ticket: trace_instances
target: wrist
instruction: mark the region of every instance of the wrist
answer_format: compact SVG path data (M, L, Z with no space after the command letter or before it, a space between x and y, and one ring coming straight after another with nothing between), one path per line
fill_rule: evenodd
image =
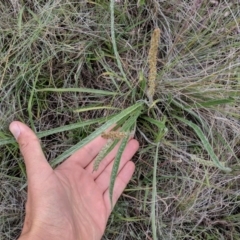
M54 229L55 228L49 225L41 228L36 228L32 229L27 232L23 233L19 236L18 240L59 240L77 240L78 238L72 234L73 233L66 228L60 230Z
M37 240L62 240L66 239L66 240L70 239L74 240L74 238L69 238L67 237L67 233L65 233L60 236L61 235L55 234L51 235L43 233L39 234L31 233L25 233L27 234L19 235L21 236L17 239L20 240L34 240L32 239ZM75 239L77 239L76 237Z

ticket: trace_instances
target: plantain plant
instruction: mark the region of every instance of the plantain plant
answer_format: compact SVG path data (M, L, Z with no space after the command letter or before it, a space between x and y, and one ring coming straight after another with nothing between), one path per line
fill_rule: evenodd
M51 165L55 167L80 148L84 146L100 135L107 139L107 143L97 156L94 163L93 171L97 170L101 162L116 145L120 144L114 163L110 181L110 199L112 203L112 198L115 180L117 176L120 161L125 148L130 137L135 135L136 130L140 133L147 142L156 146L156 156L159 148L159 144L163 139L167 132L166 124L173 128L173 121L170 121L161 111L157 104L163 100L154 98L157 87L157 67L158 49L160 41L160 29L156 28L152 34L148 56L148 63L149 67L148 82L140 73L139 85L141 85L136 94L139 99L131 106L123 110L119 113L105 118L91 120L56 128L42 132L36 133L39 138L48 136L52 134L84 127L97 123L103 125L97 129L84 139L64 152L55 159L51 161ZM201 129L208 131L207 126L197 114L188 107L176 101L170 96L169 104L173 105L179 114L178 115L172 114L171 118L185 124L193 130L201 141L205 150L209 155L212 161L211 166L215 166L224 171L228 172L232 170L224 165L224 163L219 161L211 145ZM85 92L99 95L114 95L117 93L100 90L84 89L72 88L74 89L52 89L39 89L37 92L47 91L52 92ZM87 111L102 109L116 109L110 106L90 106L83 109ZM201 128L192 122L184 118L183 111L186 112L196 120L201 126ZM0 141L0 145L14 143L14 139L5 137ZM155 125L158 130L155 134L155 138L151 141L148 136L151 135L152 130L150 125ZM115 57L119 59L114 36L113 41ZM221 100L212 102L207 101L206 104L211 105L221 104ZM145 133L138 126L140 123L144 127ZM123 79L129 87L131 87L129 82L124 78ZM105 132L114 125L113 131ZM114 35L114 26L112 23L112 34ZM121 61L118 61L119 68L122 69L121 65ZM153 204L152 214L156 205ZM231 101L228 98L223 103ZM76 113L84 110L75 110ZM155 170L157 163L155 158ZM154 178L153 183L157 181ZM156 178L156 173L153 177ZM155 196L153 190L153 197Z

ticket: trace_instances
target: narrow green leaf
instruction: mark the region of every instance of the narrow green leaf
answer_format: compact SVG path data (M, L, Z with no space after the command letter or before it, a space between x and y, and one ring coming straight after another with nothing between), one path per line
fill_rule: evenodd
M143 106L143 102L139 102L124 110L109 120L104 124L92 133L87 137L80 142L70 148L63 153L54 160L51 162L52 166L55 166L60 163L65 159L75 152L77 150L84 146L90 142L98 136L103 132L107 130L110 127L115 124L123 118L131 114Z
M136 121L136 120L140 115L142 112L142 108L140 108L136 110L135 109L134 114L131 114L133 115L129 117L128 115L127 117L120 119L122 120L118 121L118 125L116 127L117 130L120 126L123 131L127 131L127 128L126 130L127 126L125 125L128 125L129 123L130 118L132 118L131 122L132 120L132 122ZM126 126L126 128L124 127Z
M154 160L153 177L152 195L151 213L151 221L153 237L153 240L157 240L156 220L156 205L157 187L157 171L158 167L157 166L158 160L159 144L158 144L156 148L156 151Z
M100 119L89 120L72 124L71 124L64 126L59 127L52 129L40 132L36 134L39 138L45 137L50 135L66 131L73 130L79 128L80 128L91 125L97 123L101 123L107 120L105 119L107 118L98 118Z
M229 98L227 99L223 99L211 100L199 103L192 104L188 107L186 108L200 108L204 107L206 108L218 105L226 104L231 103L235 101L233 98Z
M0 146L14 143L15 142L17 141L13 138L7 138L5 139L0 139Z
M17 177L5 174L2 172L0 173L0 177L8 178L8 179L13 180L20 181L18 182L22 181L22 178L21 177Z
M76 113L77 113L89 111L95 110L108 109L120 109L118 108L117 108L109 106L96 106L94 107L86 107L72 111Z
M120 145L119 149L115 158L111 174L110 181L109 191L110 195L111 206L113 207L113 201L112 203L113 197L113 191L115 183L117 176L120 163L122 155L125 149L129 139L129 136L126 136L122 141Z
M146 4L145 1L146 0L138 0L138 6L144 6Z
M82 122L71 124L64 126L63 126L48 130L36 133L37 137L40 138L48 136L54 134L66 131L72 130L83 127L91 125L97 123L101 123L107 120L105 119L107 118L100 118L98 119L90 120ZM0 139L0 146L2 145L11 144L16 142L16 141L13 137L11 138Z
M33 12L30 8L26 8L27 11L32 15L33 19L34 19L39 23L39 27L42 23L39 18L38 15Z
M112 44L114 52L115 57L117 62L118 67L121 73L124 80L130 89L132 89L132 87L130 83L127 78L122 66L121 60L118 52L116 40L115 33L115 25L114 8L115 0L110 0L110 5L111 23L111 34Z
M205 149L208 153L215 165L220 169L227 172L231 172L231 168L226 167L224 166L220 163L218 158L214 152L214 151L208 140L200 128L195 124L185 119L178 117L175 116L175 118L182 122L186 124L193 129L201 141Z
M141 98L143 97L146 91L147 85L147 81L144 76L143 72L141 71L139 74L139 87L140 89L139 94Z
M28 100L28 105L27 109L30 123L31 127L33 130L34 132L35 130L35 128L33 118L33 114L32 107L34 104L35 97L34 99L35 90L38 79L38 77L40 73L40 67L37 71L37 73L34 80L33 81L33 85L31 90L29 99Z
M197 121L201 124L205 131L208 131L208 128L206 124L203 120L203 119L200 118L199 115L190 109L187 108L189 107L184 106L182 103L178 102L173 99L171 99L171 102L178 107L192 115L192 116L196 118Z
M149 128L149 130L153 132L156 137L155 138L154 142L159 142L161 140L168 130L166 127L166 117L164 117L162 121L157 120L149 117L144 116L143 118L142 116L142 119L147 121L157 126L159 131L157 132L153 130L149 124L145 124L145 122L142 123L146 126L145 127Z
M44 88L42 89L36 89L36 92L60 92L58 93L65 92L75 92L86 93L90 93L100 95L114 95L118 94L116 92L112 92L108 91L95 89L83 88Z
M111 57L113 56L109 55L111 56L108 56L108 54L100 49L95 49L95 52L98 57L98 61L102 66L105 71L105 72L101 74L104 75L110 76L109 77L114 85L118 92L121 92L119 86L120 85L116 82L116 78L117 79L119 78L117 74L115 73L117 72L112 72L113 70L109 67L108 63L107 65L104 59L103 61L103 57L105 60L105 56Z
M139 116L141 112L139 110L137 113L137 111L133 114L135 115L130 116L125 122L122 126L121 129L122 131L126 132L131 130L132 126L136 124L136 121Z
M152 118L144 116L145 117L140 117L143 119L157 126L159 129L164 130L166 126L165 125L166 119L165 119L161 122Z
M22 34L22 27L23 17L23 13L25 9L25 6L23 6L20 10L18 14L18 20L17 24L18 26L19 36L23 35Z

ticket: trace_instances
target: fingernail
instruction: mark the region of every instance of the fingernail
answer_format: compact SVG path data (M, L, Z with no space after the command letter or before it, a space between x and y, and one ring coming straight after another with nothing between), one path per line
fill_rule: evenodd
M17 140L21 132L19 127L17 123L15 122L13 123L11 123L9 128L11 132L15 138Z

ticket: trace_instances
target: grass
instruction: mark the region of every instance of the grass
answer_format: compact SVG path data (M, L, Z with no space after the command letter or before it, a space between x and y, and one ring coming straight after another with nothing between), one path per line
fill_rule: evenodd
M176 0L162 1L149 1L140 0L135 3L128 1L111 2L102 0L94 1L38 1L0 1L0 172L1 180L0 203L0 239L15 239L20 233L24 216L24 203L26 199L26 177L25 168L17 147L8 130L9 123L15 119L21 120L32 127L41 139L43 148L49 161L56 163L63 160L69 150L81 146L83 138L89 140L111 125L111 121L118 121L120 125L131 118L132 125L125 124L125 129L136 128L135 136L140 142L141 149L135 157L136 169L134 176L114 210L110 218L104 239L240 239L240 201L239 193L240 169L240 63L239 59L240 45L240 5L235 1L180 1ZM146 93L148 84L149 66L148 56L152 32L158 27L161 31L161 39L158 48L154 99L151 104L146 104L148 97ZM133 121L135 114L132 110L137 105L144 108Z

